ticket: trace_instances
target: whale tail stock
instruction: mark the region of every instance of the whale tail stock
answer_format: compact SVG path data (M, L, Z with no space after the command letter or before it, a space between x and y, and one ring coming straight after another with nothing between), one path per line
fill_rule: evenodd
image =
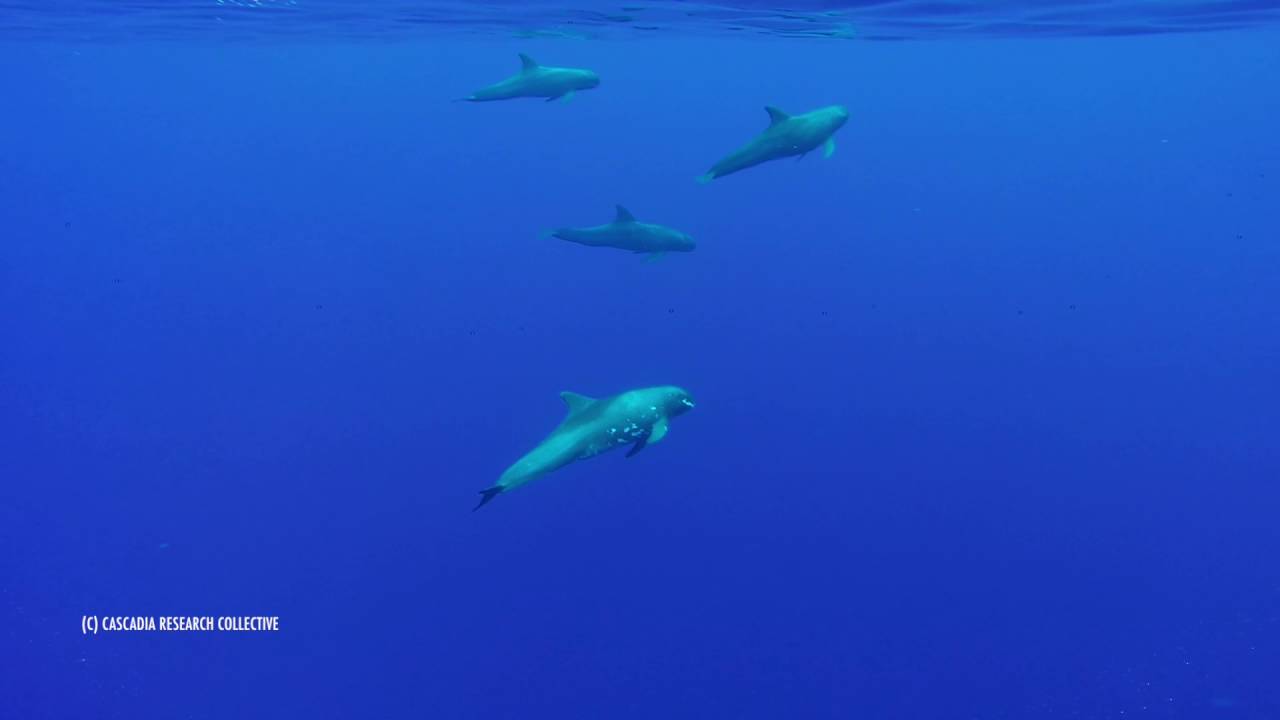
M482 497L479 503L473 508L473 512L479 509L489 502L494 498L505 491L505 488L501 486L494 486L478 492L482 495Z

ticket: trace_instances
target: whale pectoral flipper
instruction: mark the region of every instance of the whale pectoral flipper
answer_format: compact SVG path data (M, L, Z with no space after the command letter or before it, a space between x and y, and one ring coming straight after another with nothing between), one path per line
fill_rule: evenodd
M646 447L649 440L652 435L652 430L647 430L644 434L640 436L638 440L625 456L629 458L635 455Z
M498 495L504 492L506 488L499 486L494 486L481 491L480 493L482 497L479 503L473 508L473 512L489 502Z
M666 253L665 251L660 251L658 252L649 253L645 260L645 261L650 263L655 262L665 257Z
M669 428L669 425L665 417L655 422L648 438L647 444L654 444L660 442L665 436Z
M836 150L836 146L834 138L828 138L824 144L823 149L823 158L826 159L832 157Z

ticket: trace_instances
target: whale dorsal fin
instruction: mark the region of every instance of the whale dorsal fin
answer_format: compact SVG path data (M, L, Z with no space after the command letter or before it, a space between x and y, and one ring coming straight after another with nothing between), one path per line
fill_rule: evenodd
M565 391L560 393L560 397L565 403L568 408L570 417L583 411L595 402L594 398L573 392Z
M624 207L620 205L616 205L616 212L615 223L626 223L635 222L636 220L632 213Z
M538 68L539 64L534 59L523 53L519 53L518 55L522 65L522 71L527 71Z
M770 118L770 127L789 119L791 116L787 113L776 107L772 106L766 106L765 110L768 114Z

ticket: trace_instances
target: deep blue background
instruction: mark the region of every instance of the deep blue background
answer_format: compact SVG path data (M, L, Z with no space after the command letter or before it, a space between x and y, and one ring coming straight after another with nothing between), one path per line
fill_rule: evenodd
M1273 31L1156 38L884 44L672 38L606 43L435 40L408 44L9 45L0 49L0 713L3 718L781 718L1276 717L1280 712L1280 229L1280 38ZM659 382L681 384L699 401L662 443L628 461L618 452L572 466L472 514L476 494L561 419L560 389L600 395ZM839 101L852 110L835 158L777 162L700 187L692 179L766 124L765 103L797 112ZM544 228L607 222L617 204L697 237L698 251L648 264L629 254L538 239ZM515 70L518 50L551 64L593 67L604 83L567 104L448 102ZM79 635L81 614L268 614L282 617L278 635Z

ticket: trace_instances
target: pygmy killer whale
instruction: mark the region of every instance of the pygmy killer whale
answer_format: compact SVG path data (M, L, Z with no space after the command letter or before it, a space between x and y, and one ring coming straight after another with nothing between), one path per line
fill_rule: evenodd
M775 107L769 106L765 108L771 123L763 132L739 149L720 160L705 174L697 179L701 184L768 161L793 156L802 156L820 146L824 147L823 158L829 158L835 151L834 133L845 124L849 116L848 112L843 106L833 105L799 115L790 115Z
M577 90L595 88L600 82L598 75L590 70L571 68L560 68L540 65L522 52L519 56L522 66L521 71L512 77L478 90L462 100L477 102L529 97L546 98L548 102L557 99L570 100Z
M570 392L560 394L568 409L567 417L540 444L509 467L500 477L496 484L479 492L483 496L475 509L479 509L498 495L530 482L569 464L629 444L633 444L626 456L631 457L649 445L659 442L667 433L669 420L688 411L694 404L689 394L677 386L660 386L627 391L615 396L596 399Z
M560 228L547 233L552 237L588 246L617 248L639 254L648 253L653 259L668 251L685 252L695 250L696 242L685 233L661 225L638 222L626 208L618 204L614 221L607 224L583 228Z

